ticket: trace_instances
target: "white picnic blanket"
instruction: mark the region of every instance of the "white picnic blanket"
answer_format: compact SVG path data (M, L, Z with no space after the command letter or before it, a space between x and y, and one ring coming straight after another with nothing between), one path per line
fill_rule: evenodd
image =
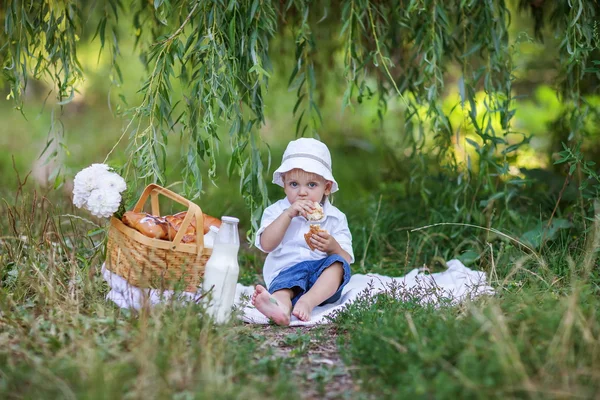
M351 303L362 293L367 292L371 295L384 292L402 299L411 297L419 299L423 303L431 303L436 304L441 301L448 301L452 303L457 303L486 294L493 294L494 290L488 283L484 272L475 271L463 265L459 260L454 259L447 262L448 269L442 272L426 274L416 268L403 277L392 277L376 274L354 274L344 289L341 297L337 302L318 307L313 310L310 321L301 321L292 315L290 326L307 326L330 323L327 317ZM185 292L176 294L177 298L172 298L175 294L170 291L161 291L154 289L141 289L128 284L124 279L108 270L102 265L102 275L111 288L106 297L122 308L130 308L139 309L146 304L151 305L166 301L199 301L200 293L191 293ZM254 291L254 287L237 284L235 306L242 308L241 319L247 323L266 324L270 321L251 305L248 300Z

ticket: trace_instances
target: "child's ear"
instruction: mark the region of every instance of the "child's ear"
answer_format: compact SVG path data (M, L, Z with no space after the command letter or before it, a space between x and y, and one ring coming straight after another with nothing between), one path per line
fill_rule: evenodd
M324 194L327 195L331 194L331 190L332 186L333 183L330 181L326 181L325 190Z

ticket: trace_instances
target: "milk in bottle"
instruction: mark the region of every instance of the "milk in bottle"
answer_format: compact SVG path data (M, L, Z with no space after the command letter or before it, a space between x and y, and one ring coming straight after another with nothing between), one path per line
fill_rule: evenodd
M227 322L230 317L235 296L235 292L239 273L239 267L237 257L240 244L237 225L240 219L223 215L221 219L222 223L215 240L212 254L207 263L205 269L202 291L205 295L204 300L207 305L207 311L217 324Z
M218 233L219 229L218 227L214 226L211 225L209 228L209 232L204 235L204 246L207 248L213 248L214 246L214 242Z

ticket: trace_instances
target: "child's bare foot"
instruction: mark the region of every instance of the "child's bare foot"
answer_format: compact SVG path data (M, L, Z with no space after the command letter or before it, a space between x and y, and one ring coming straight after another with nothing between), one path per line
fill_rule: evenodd
M290 310L269 293L266 288L260 285L257 285L252 296L252 304L263 314L277 324L287 326L290 322Z
M296 302L292 314L302 321L309 321L311 316L312 311L314 307L306 301L301 298Z

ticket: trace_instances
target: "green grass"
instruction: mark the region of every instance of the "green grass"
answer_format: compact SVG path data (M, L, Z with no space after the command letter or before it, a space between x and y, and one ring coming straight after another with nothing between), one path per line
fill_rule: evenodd
M332 321L340 336L339 349L359 385L352 387L352 398L592 398L598 390L600 328L597 321L599 273L594 223L589 214L584 228L577 190L566 191L553 218L571 224L546 234L538 228L546 225L561 193L563 177L547 172L544 179L534 177L518 186L480 180L475 175L469 184L458 184L455 175L436 167L436 160L405 158L401 150L386 148L386 137L397 137L393 120L380 132L369 121L374 118L374 106L341 117L330 103L322 137L332 146L335 176L341 187L333 202L348 215L356 259L353 273L373 272L400 277L414 268L426 266L431 271L444 270L447 259L458 258L471 268L486 272L498 295L462 306L434 308L417 304L419 293L391 293L374 301L366 296ZM104 258L105 223L72 206L67 186L56 191L36 188L31 179L18 191L11 158L0 158L1 207L4 218L0 220L0 398L201 398L294 399L301 386L293 373L322 333L288 330L283 343L291 349L286 357L276 353L258 329L236 321L219 329L209 324L200 305L177 307L168 304L138 313L119 310L103 298L108 289L98 272ZM101 162L121 133L120 121L98 107L93 110L65 109L66 145L72 153L63 161L68 177L93 162ZM15 166L22 180L42 149L50 116L32 114L26 123L19 114L0 107L0 116L13 131L0 137L5 154L15 154ZM206 179L204 195L196 201L207 214L239 216L241 235L250 227L249 213L239 194L239 181L226 177L227 145L223 144L218 165L220 176L215 186ZM294 124L288 113L282 117L275 101L294 102L279 95L287 89L276 85L269 116L274 117L261 132L271 147L272 162L278 164ZM248 285L260 282L265 255L244 243L240 255L240 282ZM323 366L302 376L322 397L341 371ZM176 137L170 143L167 182L175 192L180 192L180 163ZM525 240L536 229L547 240L533 245ZM269 196L274 200L283 197L281 188L269 184ZM109 159L118 166L125 156L121 146ZM165 203L164 213L174 209Z
M0 362L3 366L0 390L3 398L125 398L129 397L226 399L237 398L280 398L296 391L287 369L282 367L286 360L272 357L261 349L250 328L238 325L216 331L208 322L199 306L157 307L137 315L120 311L98 301L87 309L82 309L76 304L70 309L64 301L41 305L33 303L10 307L10 321L3 328L4 349L0 355Z
M444 269L444 261L457 256L476 269L486 271L498 295L458 307L435 308L418 304L419 293L394 291L373 301L366 296L340 314L333 322L340 334L340 352L364 391L381 398L492 398L531 397L536 398L593 397L598 390L600 363L600 328L595 311L600 306L593 229L583 234L577 228L563 229L532 254L516 242L537 220L523 211L529 204L497 203L492 216L476 201L448 202L451 190L433 179L429 186L440 193L424 208L419 193L407 186L380 185L361 200L339 195L335 203L349 215L357 261L353 267L355 273L376 272L399 277L415 266L427 265L433 271ZM200 305L176 307L168 304L138 313L120 310L103 299L108 289L98 272L103 258L103 233L85 213L73 208L63 194L52 191L47 199L27 189L15 200L15 193L6 194L2 205L0 260L0 398L119 398L148 396L166 398L293 398L299 387L292 373L318 334L290 330L283 342L291 348L288 356L274 353L265 336L257 333L257 328L236 321L219 329L209 324ZM264 255L253 249L243 248L240 258L242 284L259 283ZM318 393L326 394L326 387L341 371L324 367L305 374ZM455 222L413 232L419 226ZM486 230L486 225L503 232L505 236ZM465 226L467 220L483 229ZM356 391L355 399L367 395Z
M436 193L425 207L422 198L404 182L393 185L382 185L379 191L356 206L351 218L357 262L354 266L355 272L377 272L399 277L414 268L424 266L431 271L444 270L447 259L458 258L472 268L485 271L497 294L462 306L423 306L419 300L428 294L418 290L407 291L400 287L390 287L384 295L372 296L368 293L338 315L333 321L344 333L338 343L347 363L355 368L355 376L367 384L363 388L380 398L429 398L444 399L467 398L594 398L600 390L597 371L600 366L600 328L596 310L600 307L597 252L600 226L598 220L588 219L585 231L577 218L570 218L573 223L555 231L539 232L547 240L534 243L527 242L525 233L546 222L554 206L550 201L544 207L539 189L535 184L521 190L511 202L496 201L491 205L467 187L465 196L456 197L456 188L430 178L427 187ZM566 202L554 217L555 221L567 215L570 205ZM537 214L527 212L537 204Z
M357 373L368 385L367 389L385 398L485 399L491 398L593 398L599 391L598 371L600 366L600 324L597 319L597 310L600 305L597 289L585 284L575 284L563 295L543 289L514 292L502 291L497 296L466 304L462 307L432 307L419 304L420 293L395 298L389 293L377 296L374 300L366 295L339 315L335 322L348 333L339 341L347 362L358 366Z
M235 321L228 327L214 328L201 306L168 304L135 312L121 310L104 300L108 287L97 272L102 258L101 235L89 234L85 223L70 216L58 217L55 208L43 199L26 196L20 199L17 206L3 205L8 219L3 222L0 303L0 398L126 398L130 397L223 399L240 398L256 399L289 397L296 391L286 359L273 356L250 327Z

